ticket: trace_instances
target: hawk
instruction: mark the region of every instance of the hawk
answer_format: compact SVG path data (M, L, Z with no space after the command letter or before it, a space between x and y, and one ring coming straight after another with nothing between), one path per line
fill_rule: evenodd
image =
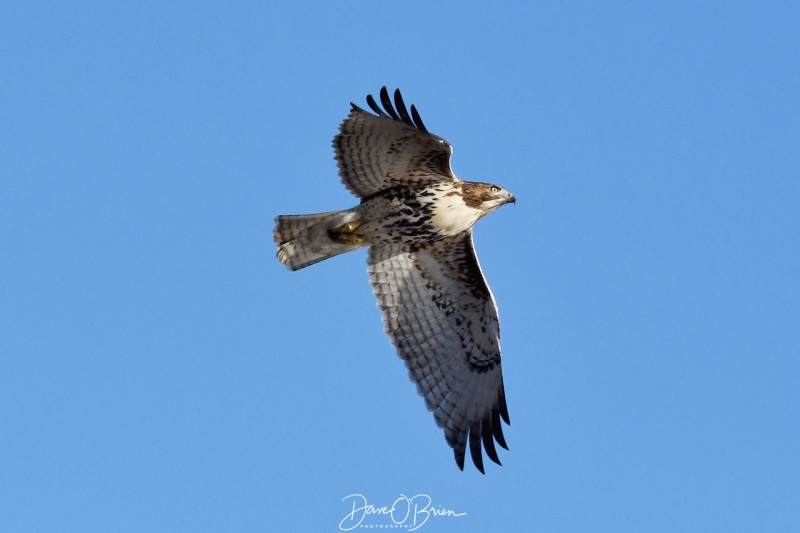
M501 465L494 442L507 449L500 418L510 425L502 377L498 314L494 298L483 276L473 245L472 227L479 218L505 204L515 202L515 197L499 185L459 180L450 169L451 144L428 132L413 104L408 112L399 90L395 90L393 102L385 86L380 91L381 108L370 94L366 100L375 115L353 104L332 143L343 185L361 200L359 205L351 209L315 214L277 216L274 234L278 259L291 270L297 270L342 253L368 247L368 272L386 330L423 398L454 453L457 466L463 471L467 444L476 469L484 473L482 445L489 459Z

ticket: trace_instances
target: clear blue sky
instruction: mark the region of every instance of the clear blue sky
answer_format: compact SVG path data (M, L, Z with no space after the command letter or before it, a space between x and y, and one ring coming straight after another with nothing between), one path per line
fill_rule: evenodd
M133 2L13 2L0 11L0 531L335 531L352 506L341 499L359 493L378 508L420 493L465 516L433 517L419 531L788 531L800 522L800 9L796 2L525 2L466 7L466 3ZM350 105L383 86L400 87L432 131L454 144L453 168L461 178L502 184L519 199L476 225L476 247L500 309L506 390L512 425L504 431L510 448L483 476L470 466L462 473L385 336L368 282L363 250L292 274L275 260L271 234L274 215L342 209L357 202L338 182L330 142ZM364 524L391 524L386 516L371 516Z

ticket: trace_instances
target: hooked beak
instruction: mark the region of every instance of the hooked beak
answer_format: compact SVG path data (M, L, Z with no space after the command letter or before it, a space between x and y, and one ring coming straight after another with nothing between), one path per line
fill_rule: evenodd
M506 202L506 203L510 203L514 204L516 203L516 199L515 196L512 195Z

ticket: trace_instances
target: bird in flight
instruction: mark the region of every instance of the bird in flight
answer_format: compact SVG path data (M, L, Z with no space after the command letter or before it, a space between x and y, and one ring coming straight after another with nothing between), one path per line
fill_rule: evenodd
M454 453L457 466L463 470L467 445L476 468L484 473L482 446L490 460L500 464L494 441L507 450L500 419L510 425L502 376L498 313L494 298L483 276L473 245L472 228L476 221L504 204L516 202L514 195L498 185L459 180L450 168L451 144L428 132L413 104L408 112L399 90L395 90L393 102L385 86L380 91L381 108L371 95L366 100L374 115L353 104L332 143L343 185L361 200L355 208L316 214L277 216L274 236L279 261L294 271L343 253L368 247L368 271L386 331L430 411Z

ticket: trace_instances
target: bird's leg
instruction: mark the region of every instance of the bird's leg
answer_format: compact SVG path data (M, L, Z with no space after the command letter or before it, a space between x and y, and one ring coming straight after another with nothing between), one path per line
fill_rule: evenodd
M343 244L359 244L363 242L363 238L354 233L357 228L363 223L363 219L360 218L330 229L328 231L330 238Z

